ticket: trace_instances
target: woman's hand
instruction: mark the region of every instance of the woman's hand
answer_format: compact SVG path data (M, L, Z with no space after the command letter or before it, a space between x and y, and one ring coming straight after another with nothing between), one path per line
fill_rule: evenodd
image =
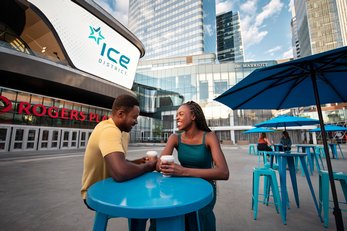
M183 170L184 168L180 165L173 163L161 162L159 166L160 171L165 175L180 176L184 175L183 174Z

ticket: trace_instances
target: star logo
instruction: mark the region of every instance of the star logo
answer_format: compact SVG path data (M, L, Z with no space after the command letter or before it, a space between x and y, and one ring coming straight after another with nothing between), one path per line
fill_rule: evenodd
M94 40L95 40L95 41L99 46L99 41L103 39L104 39L104 37L101 33L101 29L100 27L98 28L94 28L91 26L89 26L90 30L90 34L88 38L90 38Z
M3 113L9 112L11 110L12 106L12 102L10 100L3 96L0 96L0 114Z

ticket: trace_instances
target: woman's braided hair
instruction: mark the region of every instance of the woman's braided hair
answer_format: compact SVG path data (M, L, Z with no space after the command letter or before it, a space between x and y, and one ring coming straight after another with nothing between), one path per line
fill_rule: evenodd
M211 132L211 131L206 122L205 116L202 109L196 102L192 101L189 101L183 104L189 107L191 111L195 116L196 118L195 123L196 121L197 128L203 131Z

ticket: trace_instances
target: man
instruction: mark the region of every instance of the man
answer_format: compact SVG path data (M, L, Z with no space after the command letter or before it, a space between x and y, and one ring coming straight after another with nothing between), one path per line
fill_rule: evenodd
M112 107L112 116L107 120L100 122L94 129L89 139L85 153L84 160L84 167L82 179L82 188L81 190L82 198L86 204L86 200L87 189L93 184L108 177L110 177L119 182L131 179L143 174L143 173L155 170L156 161L146 161L145 157L134 161L128 161L125 157L128 148L129 138L129 133L133 126L137 125L137 118L140 112L139 103L137 99L129 95L120 95L115 100Z

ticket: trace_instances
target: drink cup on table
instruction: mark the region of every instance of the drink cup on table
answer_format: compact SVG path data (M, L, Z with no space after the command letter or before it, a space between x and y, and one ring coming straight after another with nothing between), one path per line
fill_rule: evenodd
M170 164L174 162L174 156L170 155L164 155L160 157L161 162L165 164ZM170 175L167 175L163 174L164 177L170 177Z
M147 151L147 153L146 154L149 161L155 161L156 160L158 155L157 151Z

